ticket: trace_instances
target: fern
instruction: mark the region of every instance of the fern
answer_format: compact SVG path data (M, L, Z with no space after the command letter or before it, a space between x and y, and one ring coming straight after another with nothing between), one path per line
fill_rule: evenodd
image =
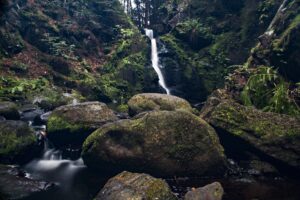
M268 67L260 67L259 69L258 67L256 74L253 74L248 80L246 85L243 90L241 94L241 98L244 104L248 106L253 105L254 105L259 108L263 108L266 103L267 99L271 98L271 93L270 88L271 88L277 84L275 83L279 81L279 78L276 71Z
M289 88L289 84L284 81L278 74L277 70L275 70L269 67L259 67L255 73L251 76L249 78L246 85L240 95L242 101L244 105L249 106L254 106L265 111L270 111L280 113L290 114L295 115L300 114L299 108L289 95L290 93Z

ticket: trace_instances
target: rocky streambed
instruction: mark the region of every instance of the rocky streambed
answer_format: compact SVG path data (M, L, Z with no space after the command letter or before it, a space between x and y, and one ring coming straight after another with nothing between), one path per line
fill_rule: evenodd
M295 200L300 199L299 182L299 150L300 124L297 118L271 113L266 113L247 107L241 106L220 90L215 92L209 99L201 111L194 110L187 101L174 96L158 94L140 94L133 97L128 103L129 115L116 113L103 103L97 102L88 102L62 106L45 115L38 107L28 106L18 107L14 104L1 101L0 110L0 134L1 138L0 147L0 195L2 199L64 199L80 200L95 199L111 200L126 199L167 199L248 200L258 199L265 200Z

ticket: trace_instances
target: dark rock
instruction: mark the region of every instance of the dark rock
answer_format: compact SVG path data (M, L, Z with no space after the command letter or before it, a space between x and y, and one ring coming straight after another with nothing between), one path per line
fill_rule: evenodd
M2 116L9 120L19 120L20 118L19 111L18 113L17 105L12 102L0 102L0 116Z
M300 63L299 54L300 40L298 36L300 33L300 26L299 13L300 11L299 2L295 1L292 2L288 1L284 1L274 17L266 33L265 33L259 38L260 44L255 47L252 51L252 55L249 60L250 66L256 66L265 65L272 66L276 69L278 69L278 72L288 80L292 82L296 83L300 81L300 71L299 67Z
M254 170L258 172L258 174L263 175L278 175L279 173L277 169L273 166L270 164L269 163L258 160L253 160L249 163L249 167L251 170L252 171Z
M155 111L141 115L132 120L124 120L109 124L100 128L87 138L83 146L83 150L82 155L86 165L93 168L99 168L105 170L109 170L114 169L118 171L127 170L145 172L162 176L183 175L201 175L206 174L215 175L219 175L223 173L225 168L225 157L222 146L220 145L218 137L213 128L208 125L205 121L187 111L180 110L176 111Z
M34 132L25 122L19 121L14 121L9 120L0 122L0 163L18 163L23 164L29 161L39 154L41 147L38 146L36 137Z
M185 195L184 200L222 200L222 199L224 192L224 191L221 184L218 182L216 182L200 188L194 189L191 191L190 191Z
M175 96L163 94L150 93L146 93L144 94L139 94L132 97L128 102L129 110L130 115L134 115L147 111L152 111L165 110L172 111L182 109L180 110L185 110L190 112L194 112L190 104L185 100L181 98Z
M49 138L53 143L57 145L72 144L79 144L81 145L85 138L95 130L104 124L110 122L115 121L118 119L112 110L108 108L106 104L98 102L86 102L78 104L62 106L54 110L51 114L48 119L47 126L47 133Z
M33 121L31 122L37 121L44 112L44 111L38 108L37 106L33 105L26 105L22 106L20 110L21 114L21 119L25 121Z
M238 151L241 155L242 149L246 148L261 159L275 164L279 167L289 166L295 168L300 169L300 119L292 116L277 114L278 113L263 112L252 107L246 107L235 102L231 99L219 98L216 96L211 96L201 112L201 116L208 122L217 129L221 136L224 137L224 142L231 140L236 144L228 148L232 149L235 147L240 149ZM233 152L237 152L235 149Z
M39 119L41 123L46 123L48 120L52 112L50 111L51 112L47 112L41 115L40 115Z
M23 176L24 175L20 176L20 173L16 173L18 170L13 167L10 166L0 165L0 198L7 199L22 199L31 195L44 191L46 191L53 188L53 183L51 187L49 187L50 183L40 181L32 180Z
M95 200L117 200L132 199L155 200L177 200L176 196L172 193L170 188L164 180L155 178L149 175L145 174L141 174L126 172L126 171L110 179L96 197Z

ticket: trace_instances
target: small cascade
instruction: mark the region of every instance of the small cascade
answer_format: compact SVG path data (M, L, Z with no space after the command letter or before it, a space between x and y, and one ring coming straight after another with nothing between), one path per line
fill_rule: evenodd
M49 141L45 137L44 152L41 158L34 160L25 166L25 170L29 173L29 177L36 179L43 178L44 180L45 176L47 180L52 181L63 184L65 186L69 184L76 172L86 167L85 166L83 161L80 157L78 160L74 160L64 159L60 150L54 149Z
M149 29L145 29L146 36L151 40L152 62L152 66L157 74L159 79L159 84L165 91L169 96L171 94L170 91L170 90L167 86L162 72L161 69L161 65L159 64L159 60L157 48L157 42L155 38L154 37L153 30Z

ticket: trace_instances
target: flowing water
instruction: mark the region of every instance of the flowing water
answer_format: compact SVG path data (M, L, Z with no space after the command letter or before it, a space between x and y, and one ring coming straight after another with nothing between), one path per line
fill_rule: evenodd
M46 177L50 181L58 182L62 183L64 187L68 186L69 185L72 178L76 172L84 168L85 168L85 166L82 159L80 158L74 161L69 159L63 159L61 150L57 150L53 149L46 138L45 140L45 147L43 155L40 159L34 160L25 166L26 171L29 172L30 176L33 178L38 179ZM51 175L47 176L52 173L54 171L57 175L61 173L61 176L52 177Z
M61 150L54 149L50 142L45 138L45 147L43 155L38 159L32 161L23 167L26 172L27 177L35 180L39 180L49 182L54 186L49 190L44 192L38 193L24 199L32 200L36 200L40 199L47 200L52 200L54 197L58 200L85 200L92 199L96 195L98 191L103 185L108 178L88 170L81 158L74 160L65 157Z
M167 86L162 72L161 70L161 66L159 62L158 51L157 46L157 42L155 38L154 37L153 30L149 29L145 29L145 32L147 36L151 41L151 46L152 66L157 74L159 79L159 84L165 91L169 96L171 94L170 91L170 90Z

